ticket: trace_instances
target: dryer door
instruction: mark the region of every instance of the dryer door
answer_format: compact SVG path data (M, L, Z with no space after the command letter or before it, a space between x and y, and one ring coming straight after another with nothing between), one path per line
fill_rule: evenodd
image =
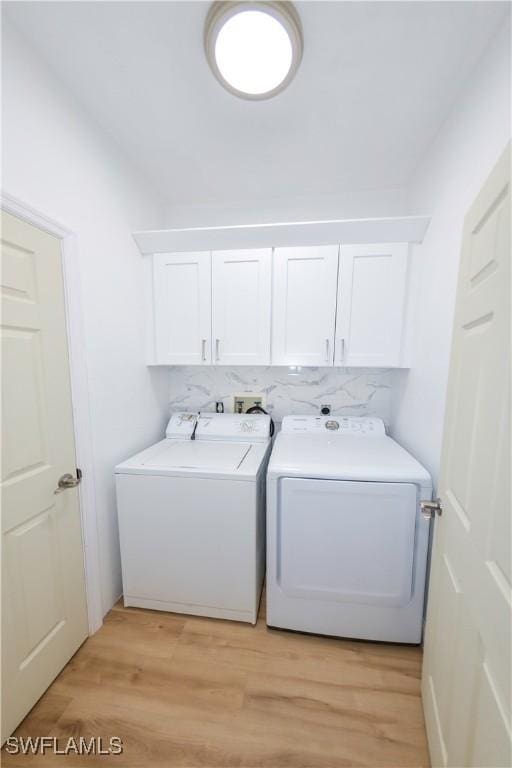
M285 594L296 597L364 604L402 606L410 601L413 589L413 575L417 505L417 487L412 484L283 478L280 482L280 501L278 509L277 580Z

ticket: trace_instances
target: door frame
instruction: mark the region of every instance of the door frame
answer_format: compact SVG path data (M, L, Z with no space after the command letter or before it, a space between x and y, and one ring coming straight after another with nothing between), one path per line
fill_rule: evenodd
M83 317L81 283L80 279L78 238L72 230L9 194L1 192L0 203L3 210L60 239L62 255L62 265L68 345L76 458L77 465L82 471L82 480L79 486L79 505L81 520L89 635L93 634L103 625L99 548L90 411L89 381L85 356L82 351L85 347L85 333Z

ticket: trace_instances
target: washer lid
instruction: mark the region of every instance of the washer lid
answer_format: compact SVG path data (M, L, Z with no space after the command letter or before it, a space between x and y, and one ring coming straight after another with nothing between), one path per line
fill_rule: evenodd
M187 439L181 440L166 438L116 466L115 474L138 474L160 476L178 476L255 481L264 465L271 446L270 440L251 443L247 442L194 440Z
M145 460L141 461L141 465L150 468L173 468L215 470L221 470L227 472L235 471L242 463L251 448L250 444L229 442L229 443L201 441L196 440L180 441L167 439L158 445L158 450L154 450Z

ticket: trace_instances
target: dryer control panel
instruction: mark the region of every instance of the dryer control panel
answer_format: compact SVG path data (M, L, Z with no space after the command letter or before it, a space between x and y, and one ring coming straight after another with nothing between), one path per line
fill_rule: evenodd
M384 423L379 417L338 417L330 415L328 416L287 416L283 419L281 432L286 433L301 433L334 435L382 436L386 435Z

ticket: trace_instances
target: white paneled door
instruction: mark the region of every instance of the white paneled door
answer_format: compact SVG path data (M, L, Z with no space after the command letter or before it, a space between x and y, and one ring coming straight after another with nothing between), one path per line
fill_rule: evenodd
M271 287L272 249L258 249L218 251L212 253L212 328L213 362L220 365L270 365Z
M170 254L157 254L154 258L155 344L155 362L159 364L174 365L202 365L211 363L211 264L210 251L202 252Z
M4 212L2 218L2 566L2 741L12 732L84 640L88 634L80 514L77 487L71 487L56 493L59 480L65 473L75 476L76 468L60 240Z
M403 318L405 303L408 252L407 243L386 243L388 244L348 245L340 247L340 271L338 289L338 309L336 326L335 359L334 364L338 366L401 366Z
M339 245L328 246L320 246L275 248L274 254L272 359L273 365L332 366L334 357L334 334L336 311L336 294Z
M444 510L436 520L430 593L426 629L423 693L426 722L433 766L508 768L512 765L511 732L511 530L510 459L510 149L501 158L466 217L455 314L439 492Z

